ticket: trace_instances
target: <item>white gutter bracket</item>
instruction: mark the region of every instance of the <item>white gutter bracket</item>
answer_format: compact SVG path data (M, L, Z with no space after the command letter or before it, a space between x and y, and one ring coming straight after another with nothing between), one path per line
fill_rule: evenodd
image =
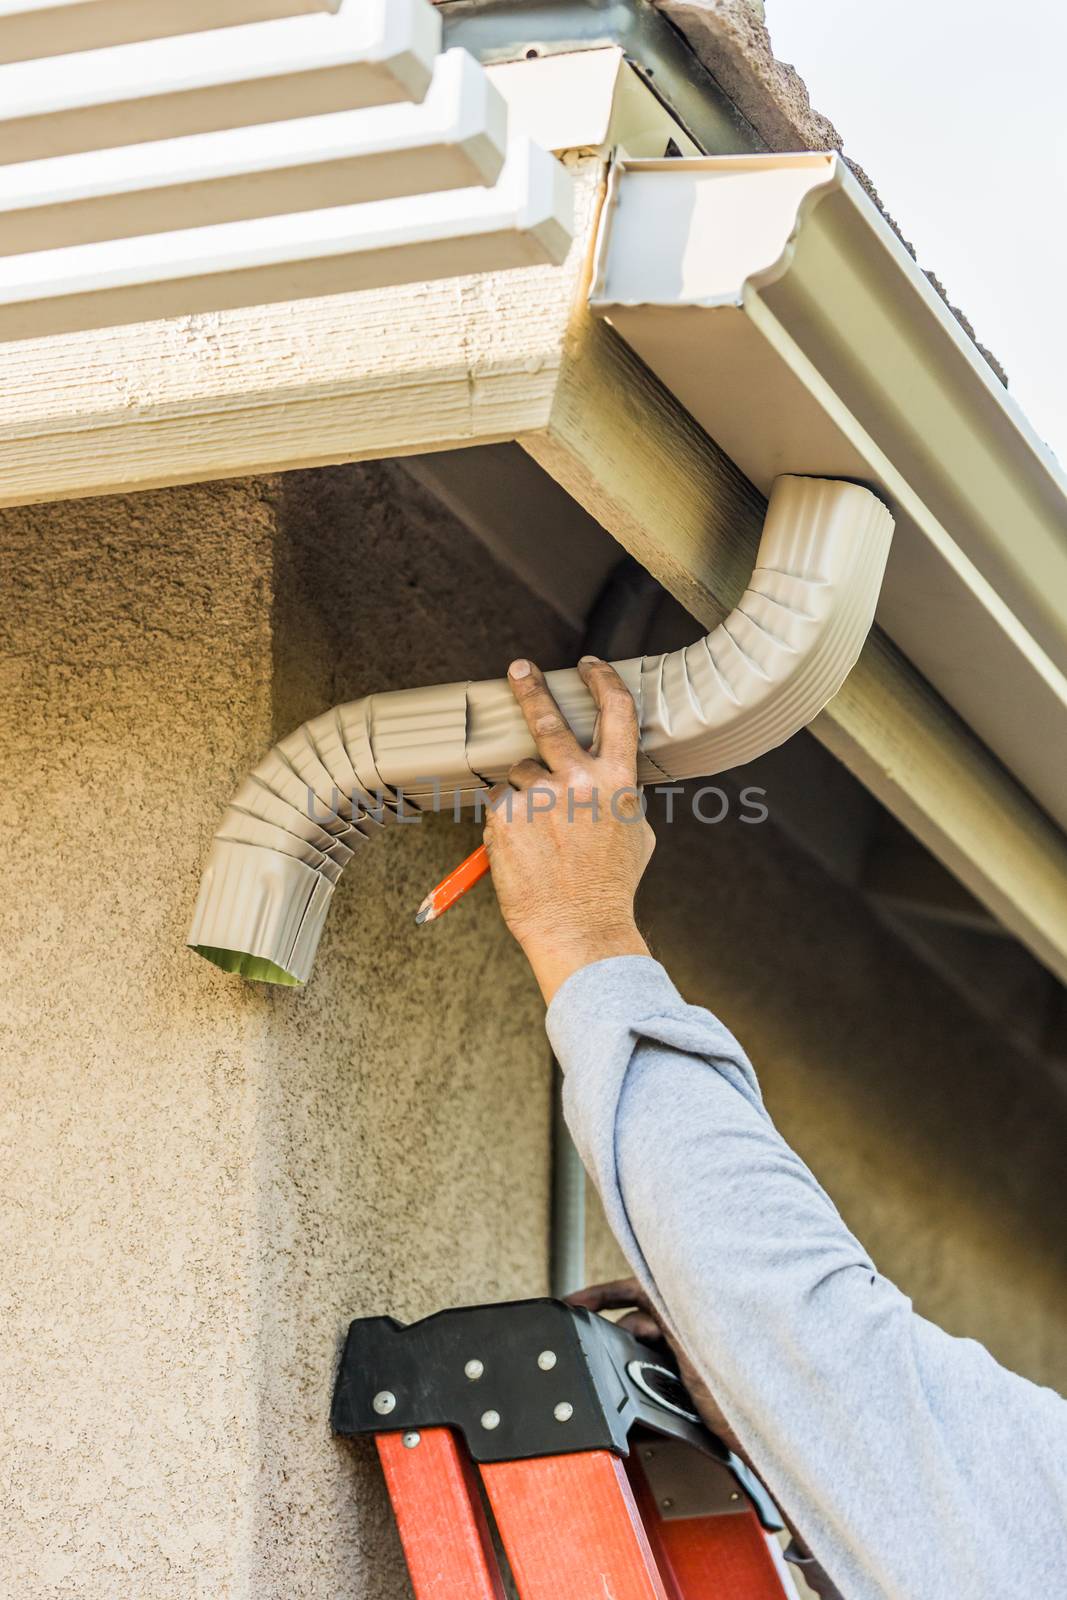
M214 838L187 943L223 970L290 986L307 981L335 883L355 848L395 819L400 808L470 805L517 762L537 753L506 680L499 679L373 694L315 717L273 748L236 793ZM683 650L615 663L637 704L640 730L638 780L644 784L713 774L739 765L784 742L820 712L849 674L871 625L892 537L893 518L873 493L857 484L783 475L773 486L755 568L739 605L712 633ZM548 684L582 745L590 745L596 709L576 669L547 673Z

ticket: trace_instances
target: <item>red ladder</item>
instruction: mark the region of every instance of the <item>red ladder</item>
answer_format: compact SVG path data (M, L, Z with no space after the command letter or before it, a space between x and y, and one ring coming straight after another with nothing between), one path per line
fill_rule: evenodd
M662 1357L603 1320L548 1300L449 1311L404 1329L387 1317L352 1323L335 1394L332 1425L341 1434L373 1433L417 1600L504 1600L505 1588L490 1529L491 1515L520 1600L783 1600L796 1595L772 1529L779 1524L761 1486L695 1418L676 1376L661 1364Z
M521 1600L712 1600L778 1600L795 1595L777 1544L746 1503L732 1514L710 1514L667 1520L654 1502L639 1462L601 1451L481 1465L481 1478ZM478 1487L476 1467L450 1429L438 1428L378 1435L377 1446L417 1600L503 1600L505 1593Z

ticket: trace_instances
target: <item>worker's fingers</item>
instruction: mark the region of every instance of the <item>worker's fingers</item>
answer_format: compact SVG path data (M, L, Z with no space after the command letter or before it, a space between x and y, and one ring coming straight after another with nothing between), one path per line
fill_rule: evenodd
M517 660L511 664L508 675L510 686L536 745L539 756L549 771L561 771L584 753L548 688L540 669L529 661Z
M617 1325L639 1340L654 1343L664 1339L663 1331L656 1319L644 1312L635 1311L626 1314L618 1320Z
M580 661L578 669L597 706L598 715L594 751L597 756L605 758L622 773L636 773L639 730L636 707L632 696L614 667L596 657L586 656Z
M544 763L534 758L527 758L510 767L507 777L509 786L514 790L525 791L537 784L544 783L549 775Z
M587 1287L566 1296L569 1303L597 1312L616 1309L635 1308L655 1318L656 1313L649 1298L636 1278L625 1278Z

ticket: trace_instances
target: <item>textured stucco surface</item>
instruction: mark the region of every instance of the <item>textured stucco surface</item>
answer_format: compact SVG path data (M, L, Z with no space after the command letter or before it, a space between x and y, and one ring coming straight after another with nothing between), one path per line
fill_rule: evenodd
M377 466L2 513L4 701L4 1038L2 1443L0 1594L167 1600L405 1594L397 1544L367 1452L333 1442L326 1425L335 1346L349 1316L387 1310L411 1318L450 1302L540 1292L546 1274L548 1060L535 990L484 886L455 921L418 933L411 917L425 890L474 844L474 830L447 822L396 830L347 873L308 993L262 991L225 977L182 947L204 850L231 786L278 732L342 696L375 686L499 671L518 645L571 653L558 625L393 469ZM382 559L373 581L356 580L371 552Z
M221 485L129 502L105 501L0 514L6 587L3 610L4 993L4 1038L2 1448L6 1468L3 1592L18 1596L235 1595L250 1546L256 1448L254 1178L262 1007L254 993L207 981L181 950L189 899L215 802L246 753L268 733L272 516L262 487Z
M9 577L3 612L3 951L2 1307L0 1451L12 1469L0 1489L0 1594L103 1600L400 1600L409 1590L370 1452L332 1441L325 1423L336 1343L349 1316L387 1310L413 1318L446 1303L540 1292L546 1280L549 1072L537 994L484 886L436 929L415 931L410 916L425 890L474 844L474 830L444 820L394 831L352 864L336 897L308 992L260 990L227 978L184 950L182 941L206 844L231 786L272 739L316 710L362 690L498 672L520 650L556 665L574 659L574 640L398 467L370 465L0 513L0 558ZM1039 1379L1067 1385L1067 1261L1058 1221L1065 1111L1042 1077L1007 1050L863 906L766 827L663 827L643 907L656 947L690 997L716 1006L752 1050L774 1112L880 1261L925 1310ZM603 1235L590 1241L593 1272L612 1264Z

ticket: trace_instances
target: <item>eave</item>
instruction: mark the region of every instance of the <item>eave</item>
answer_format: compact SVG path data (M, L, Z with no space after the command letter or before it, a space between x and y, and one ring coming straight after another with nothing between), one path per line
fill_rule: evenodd
M490 69L505 97L534 109L537 125L525 127L545 149L562 150L575 186L575 238L565 262L225 311L0 346L0 504L145 490L157 486L514 440L590 515L711 629L735 603L751 570L766 506L760 493L587 302L589 272L607 158L619 146L640 157L689 141L615 48ZM875 629L852 675L810 731L1049 969L1067 980L1067 843L1062 832L883 634ZM566 79L566 102L552 95Z

